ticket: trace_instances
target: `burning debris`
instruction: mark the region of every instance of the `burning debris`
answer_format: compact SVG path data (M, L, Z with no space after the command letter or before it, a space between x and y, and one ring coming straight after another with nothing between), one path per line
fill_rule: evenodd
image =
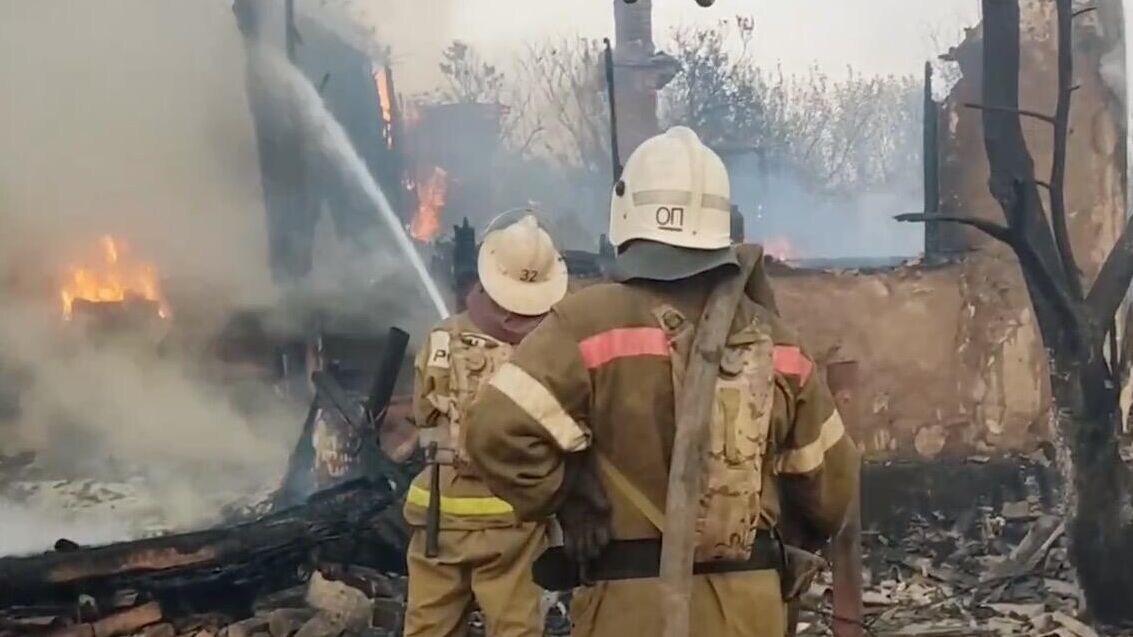
M22 505L101 510L129 521L131 527L112 536L63 537L44 555L0 559L0 636L99 637L118 635L221 637L302 637L398 634L405 600L404 557L407 536L396 503L421 462L415 432L394 431L410 408L391 394L409 335L402 334L401 346L380 367L371 387L330 359L305 367L275 387L289 399L309 398L309 380L316 391L280 488L244 504L216 509L223 521L203 531L170 533L136 475L105 482L25 475L0 453L0 495ZM447 310L409 237L437 253L444 244L442 230L452 218L493 209L491 163L483 161L482 144L455 140L458 132L496 143L506 105L491 103L417 104L399 100L390 68L372 60L332 74L302 56L316 49L317 36L288 23L286 54L251 60L249 93L258 126L282 104L294 110L284 126L306 137L286 152L261 152L261 160L295 159L294 172L264 183L269 211L277 207L272 230L282 238L302 213L290 189L309 183L305 170L334 172L333 189L354 190L360 211L377 212L441 314ZM867 531L865 618L859 627L872 635L1047 635L1093 637L1096 633L1082 623L1084 599L1068 563L1067 524L1036 499L1019 499L993 505L983 503L961 515L921 514L899 531ZM156 266L132 254L123 240L106 235L95 258L67 268L57 290L65 320L123 312L140 313L160 323L172 315ZM195 449L193 461L241 468L266 454L226 428L229 422L210 404L208 410L183 410L183 418L225 423L216 429L195 426L189 436L222 434L236 452L220 459L214 449ZM134 425L146 420L168 425L162 395L144 404L130 397L98 411L89 399L71 399L65 419L95 418ZM822 636L847 620L828 608L832 577L812 586L798 633ZM342 213L343 202L321 191L310 209L339 211L334 224L367 237L378 216L361 223ZM563 251L572 273L597 281L612 255ZM922 427L905 441L927 458L947 450L944 426ZM806 242L795 245L772 227L764 251L769 260L798 263ZM462 278L475 280L475 240L450 268L459 298ZM76 376L42 374L41 392L78 393ZM310 261L309 244L278 240L272 248ZM899 420L886 392L872 407L877 420ZM145 393L161 385L154 368L140 366ZM86 366L87 377L114 376L115 367L107 364ZM358 117L344 116L349 99L368 108ZM39 351L18 357L45 370ZM309 268L297 267L283 279L296 284ZM886 437L874 448L898 452L897 442ZM285 378L298 358L278 357ZM620 105L633 104L633 88L622 93ZM906 366L875 376L908 376ZM49 532L25 521L28 536ZM360 84L367 90L363 101L350 92ZM72 359L60 359L56 368L75 369ZM323 328L305 324L306 338ZM86 546L129 537L132 541ZM368 134L381 122L380 138Z
M764 252L767 256L778 261L785 262L799 257L789 239L782 237L778 237L767 240L763 242Z
M162 292L156 270L152 263L134 260L126 243L109 235L100 238L101 264L73 265L68 268L60 292L63 318L70 321L77 306L111 303L118 304L133 304L142 303L153 307L153 312L162 318L170 318L169 305Z
M120 635L254 635L267 626L273 635L398 635L404 601L404 552L408 540L398 504L406 484L401 468L387 457L378 444L382 423L399 412L391 407L394 384L404 359L408 335L393 329L385 341L384 354L368 393L345 390L329 371L314 372L316 395L288 472L278 490L262 501L228 509L226 523L207 530L170 534L88 548L63 537L53 551L36 556L0 558L0 632L1 636L89 637ZM105 486L86 482L78 498L126 502L126 496ZM405 446L390 439L392 448Z
M379 101L387 148L394 149L394 136L392 131L394 124L393 99L390 74L387 67L383 67L373 74L373 76L379 97Z
M424 242L431 242L436 238L441 229L441 223L446 202L448 186L448 174L441 167L434 167L428 177L411 185L411 189L416 191L418 203L417 211L412 221L410 232L414 239Z

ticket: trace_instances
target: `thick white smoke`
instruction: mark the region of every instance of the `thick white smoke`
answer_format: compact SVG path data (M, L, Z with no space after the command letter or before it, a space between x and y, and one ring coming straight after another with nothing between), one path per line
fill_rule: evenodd
M233 309L273 299L267 265L265 227L252 125L244 89L243 48L227 1L137 0L91 3L45 0L0 3L0 136L5 140L0 159L0 384L8 386L0 410L0 460L26 450L38 454L27 484L5 484L0 506L0 554L47 548L57 536L92 542L127 538L158 522L170 528L194 528L216 521L222 503L278 480L302 419L268 397L271 389L256 383L228 388L203 348L209 334ZM161 352L144 339L89 342L59 316L58 285L66 265L81 260L105 233L128 240L134 254L155 264L167 294L184 296L191 315L218 322L207 325L179 316L194 339ZM113 496L64 494L51 479L127 483L145 502L146 516ZM77 499L107 499L105 507L66 508Z

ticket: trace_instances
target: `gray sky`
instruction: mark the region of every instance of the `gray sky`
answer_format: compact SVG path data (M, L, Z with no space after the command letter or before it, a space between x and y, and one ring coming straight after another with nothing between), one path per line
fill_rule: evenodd
M979 0L718 0L710 10L697 6L693 0L654 0L655 36L662 44L675 26L713 23L742 15L756 18L756 60L762 65L782 64L787 71L802 71L814 63L830 74L842 73L848 63L865 73L919 73L926 59L939 52L933 41L944 48L958 39L962 29L977 22ZM382 40L393 45L398 66L402 68L399 85L411 89L426 88L440 48L453 39L464 39L502 63L521 52L525 42L577 35L600 37L611 34L613 27L612 0L355 0L355 7L363 12Z

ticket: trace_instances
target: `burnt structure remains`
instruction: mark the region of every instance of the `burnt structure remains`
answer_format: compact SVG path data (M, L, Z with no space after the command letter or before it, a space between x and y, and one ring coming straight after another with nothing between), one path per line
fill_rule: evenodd
M285 4L258 0L239 0L233 7L247 47L248 79L247 91L256 133L269 239L269 251L273 275L279 283L295 282L310 272L315 228L324 211L331 216L338 237L361 248L360 242L373 239L378 222L376 213L352 191L333 167L328 165L314 149L315 140L303 139L301 131L288 120L287 105L254 80L261 71L252 67L269 63L264 57L279 54L300 69L317 89L328 109L343 127L377 183L394 198L395 209L404 210L401 168L390 141L395 132L385 125L374 55L312 15L294 12L292 0Z
M801 608L799 634L861 634L865 628L905 631L954 598L963 601L956 617L935 618L922 634L973 634L972 617L1013 629L1088 636L1073 617L1084 609L1059 508L1045 351L1019 270L1007 251L967 228L928 224L924 260L765 262L775 289L774 306L799 329L838 400L847 427L868 460L863 474L861 571L867 620L821 604L834 579L819 582L810 608ZM361 323L337 315L313 316L287 331L272 330L273 317L250 313L234 318L214 347L219 359L254 368L284 385L287 396L309 406L285 476L271 497L212 529L95 547L77 546L63 538L46 555L0 558L0 636L193 635L197 637L307 633L397 634L404 600L403 563L407 535L400 513L401 490L423 462L407 420L413 351L391 316ZM477 233L495 209L488 163L469 150L498 144L501 111L496 104L450 104L412 111L395 97L393 73L365 48L315 16L289 11L288 4L237 0L236 14L250 50L267 44L300 67L349 136L407 226L421 209L421 188L438 170L447 175L447 204L433 236L433 271L450 286L455 310L476 278ZM1104 20L1084 16L1075 30L1076 95L1067 145L1068 225L1084 277L1096 277L1125 219L1122 111L1100 68L1115 38ZM256 129L274 276L281 284L299 281L311 271L314 228L321 214L330 214L339 237L361 249L377 229L375 212L343 188L339 177L284 126L274 97L249 84L248 93ZM964 76L942 103L932 99L930 66L925 72L925 215L999 215L988 189L982 114L966 105L981 100L985 29L979 27L947 55ZM654 49L649 0L616 4L614 71L620 158L656 130L657 92L672 74L671 60ZM1020 108L1054 112L1046 87L1057 72L1044 2L1022 3ZM601 280L613 256L601 242L593 251L563 251L575 288ZM80 304L75 312L133 330L129 307ZM1037 140L1046 124L1025 121L1022 130L1038 165L1051 163L1056 149ZM743 217L733 210L735 240L744 238ZM0 475L19 464L21 459L0 458ZM815 313L815 299L836 310ZM17 400L0 396L0 411ZM336 606L325 597L353 600Z

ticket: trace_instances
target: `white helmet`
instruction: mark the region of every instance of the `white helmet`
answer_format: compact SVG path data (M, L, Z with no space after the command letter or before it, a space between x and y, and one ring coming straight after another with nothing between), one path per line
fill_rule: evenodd
M620 249L615 279L641 278L671 280L683 278L736 261L731 249L731 221L730 184L726 168L720 157L702 143L694 131L685 127L675 127L662 134L646 140L631 154L611 197L610 242Z
M516 221L512 213L505 213L490 224L478 254L478 273L481 284L489 297L504 309L519 315L534 316L545 314L556 303L564 297L568 286L568 274L564 259L556 249L549 233L541 227L535 216L528 211L513 211L525 214ZM509 215L513 219L503 219Z

